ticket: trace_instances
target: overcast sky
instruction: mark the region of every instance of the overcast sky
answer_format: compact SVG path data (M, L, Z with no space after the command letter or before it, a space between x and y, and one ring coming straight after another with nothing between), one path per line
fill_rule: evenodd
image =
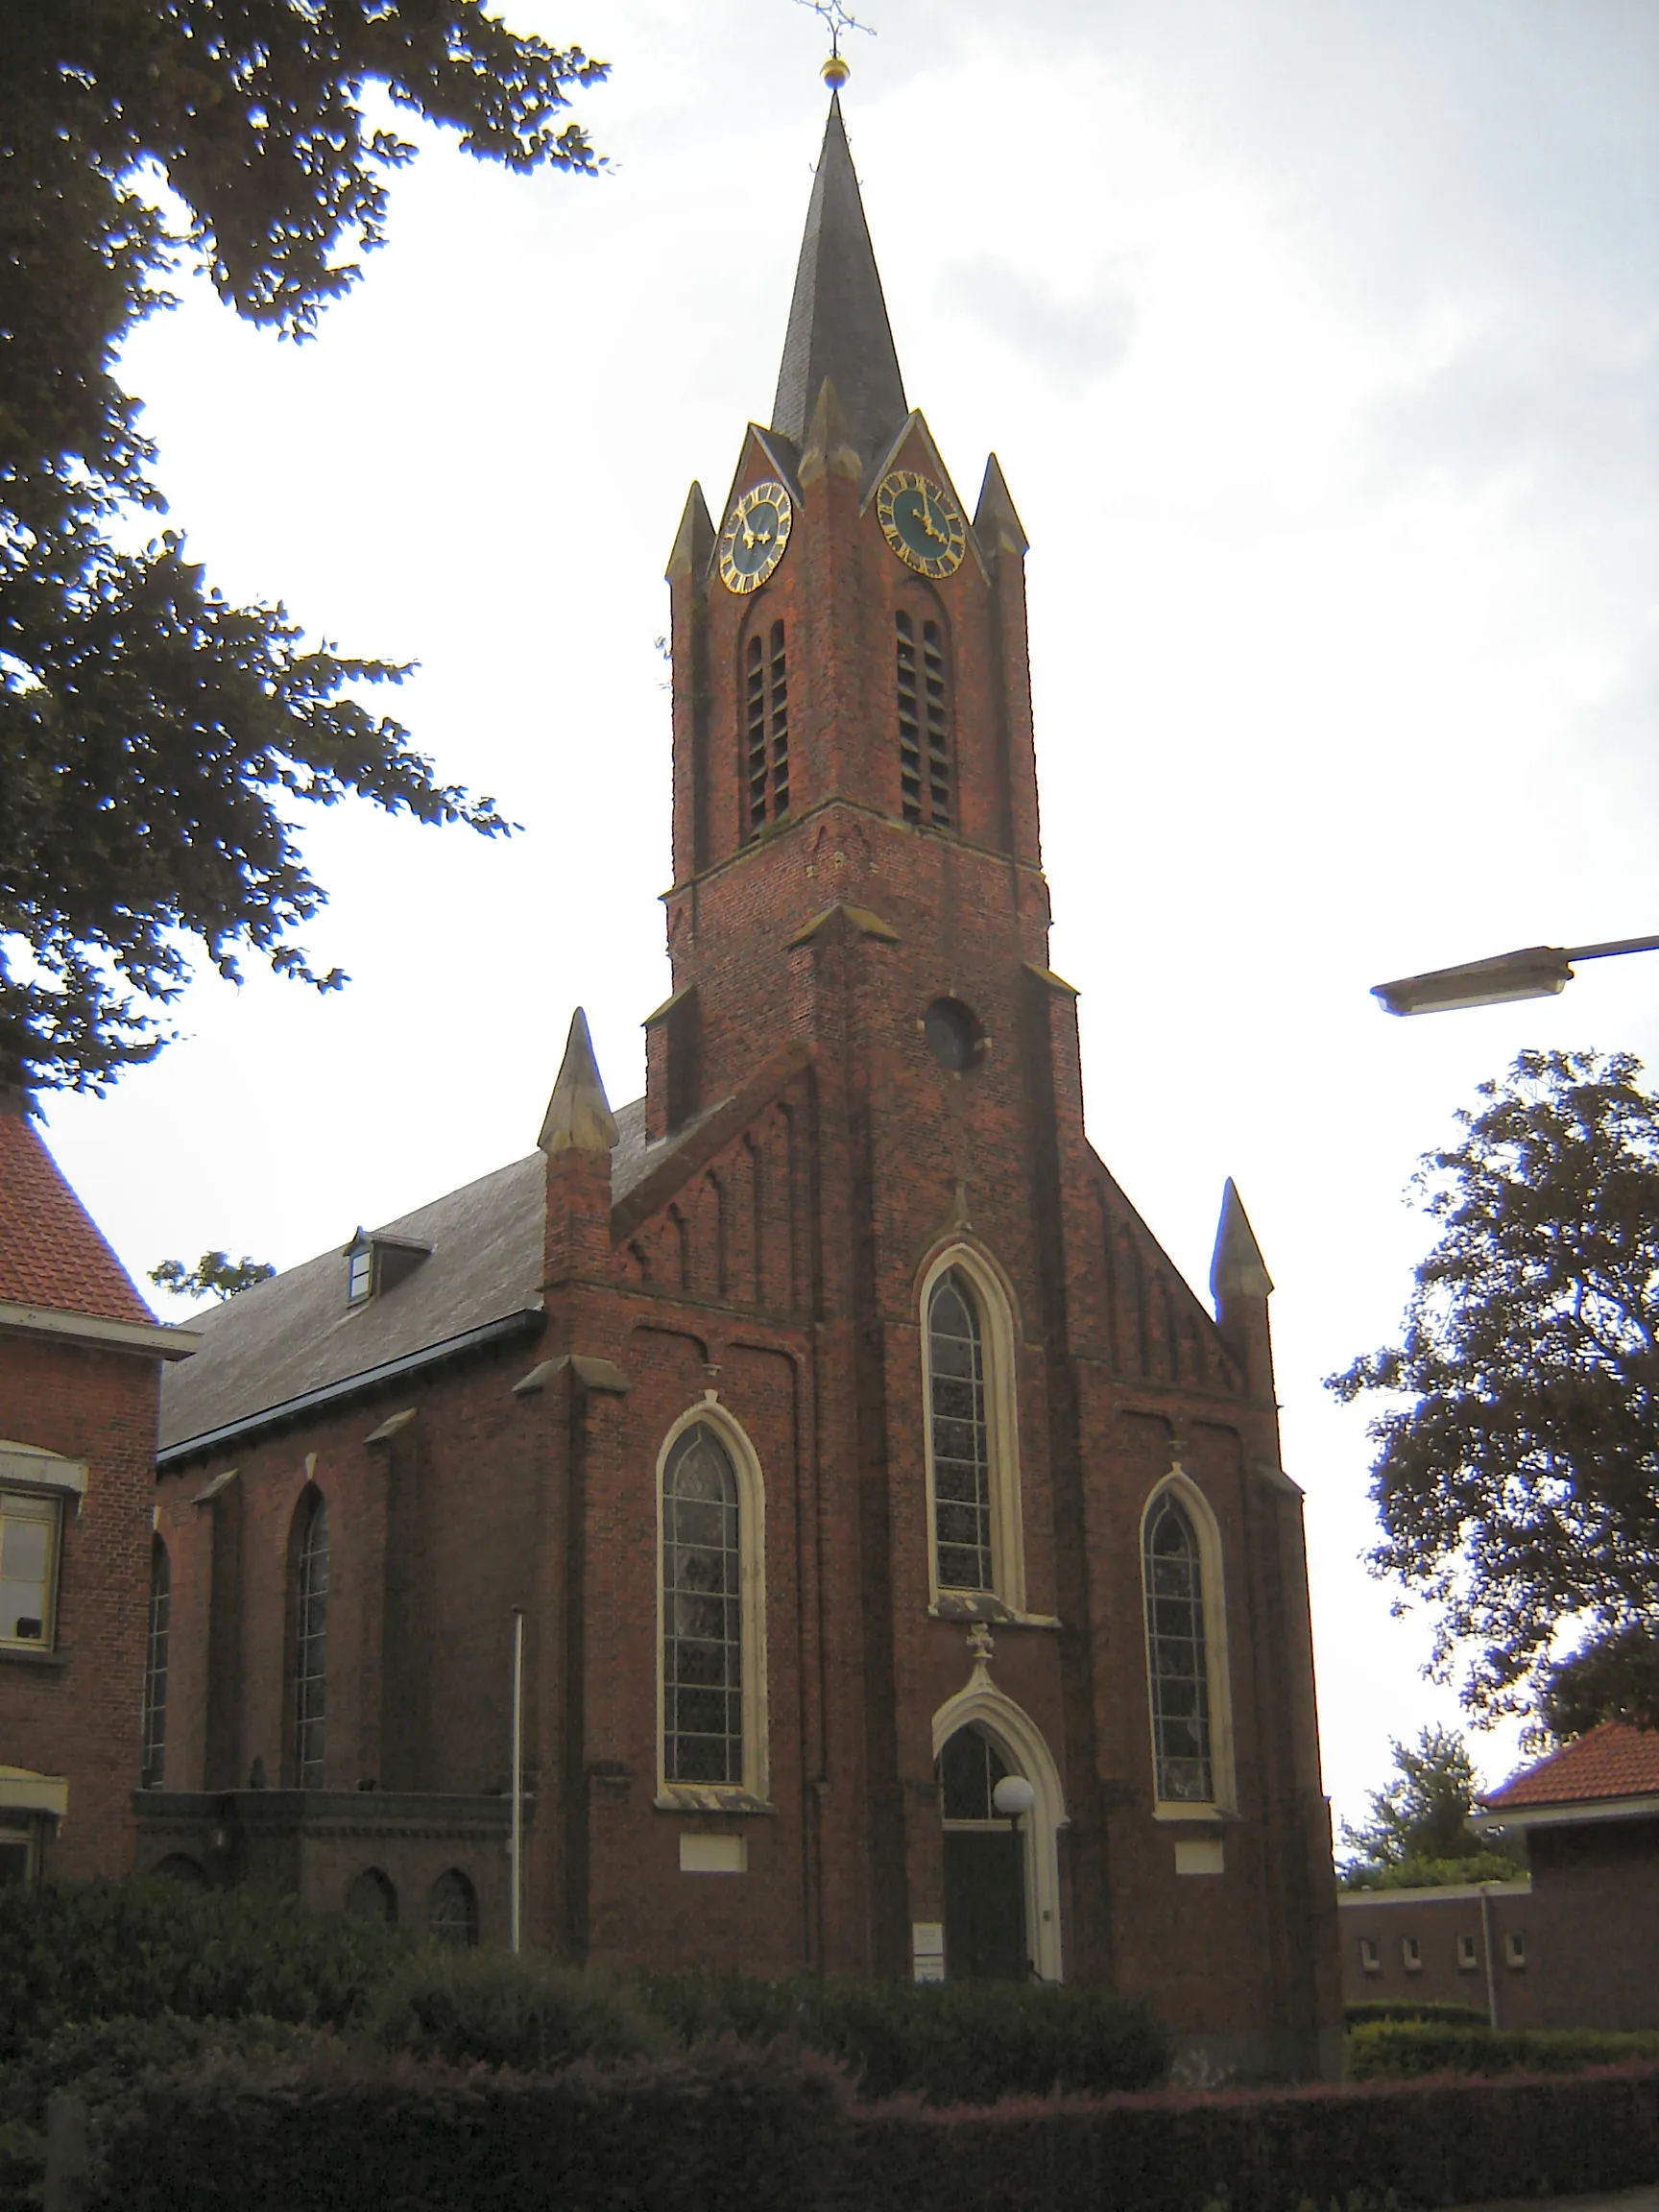
M1286 1467L1306 1488L1327 1786L1350 1818L1388 1770L1387 1742L1457 1708L1419 1676L1429 1636L1358 1563L1373 1532L1363 1413L1335 1407L1320 1379L1395 1330L1426 1234L1404 1197L1414 1160L1523 1046L1633 1047L1659 1080L1659 955L1591 965L1558 1000L1407 1022L1383 1017L1366 993L1376 980L1529 943L1584 943L1658 929L1659 12L1643 0L882 0L843 100L905 379L969 503L995 446L1032 541L1027 581L1054 966L1079 988L1091 1138L1201 1296L1224 1177L1235 1174L1269 1262ZM601 180L515 180L435 143L394 183L390 245L303 349L246 329L200 285L128 349L177 524L229 595L274 599L345 649L420 661L397 709L446 776L495 795L525 833L503 846L344 808L304 824L306 853L333 898L305 942L354 980L331 999L254 974L239 993L208 977L178 1009L184 1040L105 1099L48 1102L55 1152L132 1272L215 1245L292 1264L531 1149L574 1002L585 1003L613 1101L643 1088L642 1018L667 992L660 895L670 872L665 560L690 478L719 506L747 418L767 419L824 108L817 24L786 0L506 0L509 19L610 59L614 78L579 106L613 166ZM1490 1781L1515 1763L1512 1731L1475 1741Z

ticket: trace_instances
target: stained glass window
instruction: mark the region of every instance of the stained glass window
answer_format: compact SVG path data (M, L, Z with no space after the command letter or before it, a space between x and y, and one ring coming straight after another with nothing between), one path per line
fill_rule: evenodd
M329 1573L329 1538L325 1504L321 1496L314 1493L301 1536L298 1560L298 1613L296 1634L296 1782L301 1789L323 1786L326 1694L325 1666L327 1595Z
M1158 1497L1145 1524L1143 1562L1157 1797L1167 1802L1211 1802L1214 1798L1210 1701L1201 1559L1191 1521L1172 1494L1166 1490Z
M989 1590L994 1586L990 1448L982 1328L974 1295L958 1269L951 1268L939 1278L928 1302L927 1347L933 1465L937 1583L944 1589Z
M712 1428L700 1422L677 1438L663 1475L662 1547L664 1777L668 1782L738 1785L744 1782L740 1518L737 1480L730 1456Z

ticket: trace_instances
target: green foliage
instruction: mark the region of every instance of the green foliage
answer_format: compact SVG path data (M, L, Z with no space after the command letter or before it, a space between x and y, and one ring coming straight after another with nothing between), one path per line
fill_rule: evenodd
M1455 1883L1512 1879L1518 1869L1517 1856L1500 1840L1471 1827L1478 1780L1462 1734L1436 1725L1423 1728L1415 1748L1396 1740L1391 1746L1397 1775L1383 1790L1369 1792L1370 1815L1359 1827L1343 1821L1341 1837L1353 1854L1340 1867L1340 1886L1350 1889L1442 1886Z
M1644 1727L1659 1727L1659 1631L1644 1623L1610 1632L1550 1665L1544 1675L1542 1719L1551 1735L1561 1741L1571 1740L1608 1720L1619 1720Z
M1461 1142L1427 1155L1416 1182L1441 1236L1418 1272L1402 1342L1361 1358L1328 1383L1344 1402L1380 1393L1388 1407L1373 1422L1373 1490L1384 1533L1370 1565L1428 1597L1438 1610L1433 1659L1443 1679L1465 1647L1464 1702L1493 1715L1543 1705L1556 1677L1551 1649L1563 1621L1580 1623L1582 1644L1564 1680L1594 1684L1593 1717L1616 1710L1657 1724L1655 1640L1659 1635L1659 1099L1640 1087L1641 1064L1630 1054L1523 1052L1503 1077L1480 1086L1479 1113L1460 1112Z
M1484 2024L1458 2025L1433 2020L1377 2020L1351 2029L1346 2041L1345 2075L1349 2080L1399 2080L1436 2075L1566 2074L1636 2060L1659 2061L1659 2032L1623 2033L1583 2029L1551 2031L1493 2029Z
M361 1917L313 1911L295 1897L252 1889L196 1890L162 1878L0 1889L0 2063L66 2026L122 2018L157 2019L169 2011L189 2021L262 2014L282 2022L342 2027L359 2015L370 1992L410 1950L409 1939Z
M199 1300L211 1296L223 1302L275 1276L276 1266L245 1256L238 1262L231 1262L225 1251L213 1250L204 1253L194 1268L186 1269L180 1261L164 1260L149 1272L149 1281L180 1297Z
M307 645L281 607L234 608L207 585L175 532L134 551L136 516L160 510L137 400L115 380L119 349L186 262L201 266L237 314L302 340L385 236L386 179L415 149L369 118L372 89L458 133L465 149L519 170L598 166L582 126L563 119L571 84L592 84L605 66L505 28L476 0L106 0L8 9L0 85L0 1079L95 1090L165 1042L155 1009L184 988L193 938L227 977L249 946L283 974L332 989L345 977L314 971L292 936L325 902L280 809L295 798L325 805L352 795L429 823L466 822L489 835L506 828L493 804L439 782L399 724L366 708L351 691L405 671Z
M726 2044L667 2060L576 2066L551 2077L330 2064L263 2084L227 2068L149 2088L112 2149L122 2186L92 2201L99 2212L293 2212L294 2206L443 2205L445 2212L703 2212L729 2205L763 2212L1096 2212L1106 2204L1148 2212L1283 2212L1308 2204L1322 2212L1381 2212L1385 2203L1425 2206L1634 2185L1659 2170L1659 2067L1569 2078L1378 2082L1353 2087L1009 2102L992 2109L926 2110L912 2102L852 2107L833 2067L774 2048L761 2054Z
M591 1971L557 1965L541 1958L445 1950L412 1957L374 1992L364 2016L365 2038L384 2052L405 2052L417 2058L545 2073L578 2058L610 2061L661 2054L670 2046L670 2032L629 1987Z
M115 2018L64 2026L0 2071L0 2212L23 2212L36 2202L45 2161L47 2104L54 2091L71 2088L86 2106L95 2183L107 2173L105 2150L108 2135L136 2119L143 2086L220 2064L261 2074L276 2067L293 2070L318 2056L326 2032L255 2015L232 2020L191 2020L167 2011L155 2018Z
M824 2062L726 2047L656 2061L630 2061L602 2069L582 2062L551 2077L457 2073L440 2068L330 2070L312 2080L261 2087L225 2072L150 2090L142 2111L112 2146L121 2188L92 2201L97 2212L217 2212L232 2201L244 2212L293 2212L294 2206L445 2206L447 2212L709 2212L713 2205L744 2206L746 2212L806 2212L820 2203L844 2125L845 2082Z
M1355 2002L1344 2006L1344 2022L1349 2029L1375 2022L1389 2020L1420 2021L1484 2030L1488 2024L1484 2010L1457 2003L1401 1999Z
M687 2045L728 2033L752 2044L782 2036L841 2062L867 2100L910 2093L931 2105L987 2104L1004 2096L1148 2088L1165 2079L1170 2056L1169 2039L1147 2007L1109 1991L1073 1985L965 1983L927 1985L834 1978L764 1983L734 1975L697 1973L639 1977L641 1994Z

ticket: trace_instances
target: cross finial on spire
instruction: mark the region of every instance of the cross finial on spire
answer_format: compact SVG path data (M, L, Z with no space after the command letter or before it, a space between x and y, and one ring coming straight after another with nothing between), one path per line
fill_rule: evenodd
M841 53L839 41L844 32L858 31L874 36L873 28L857 21L842 0L798 0L798 4L807 7L824 20L830 32L831 51L821 71L824 80L833 92L838 92L846 83L850 74L849 64Z

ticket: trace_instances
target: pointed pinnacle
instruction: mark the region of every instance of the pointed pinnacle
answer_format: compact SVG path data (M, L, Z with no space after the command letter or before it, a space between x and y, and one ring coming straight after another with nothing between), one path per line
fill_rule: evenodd
M617 1131L595 1061L585 1011L579 1006L573 1015L565 1054L537 1143L550 1158L566 1151L609 1153L617 1142Z
M1022 558L1030 546L1014 505L997 455L993 452L989 455L974 524L974 534L988 557L1008 551Z
M1274 1287L1233 1179L1227 1179L1210 1277L1212 1295L1219 1302L1238 1297L1266 1299Z
M698 577L706 572L714 544L714 531L700 484L693 480L664 574L670 582L685 576Z
M837 98L832 99L808 208L770 427L800 446L807 438L809 416L826 377L832 376L847 416L851 445L863 455L876 453L905 417L907 407L885 303Z
M849 424L832 379L827 375L820 386L800 465L799 475L803 485L815 480L827 471L857 481L862 470L862 459L852 444Z

